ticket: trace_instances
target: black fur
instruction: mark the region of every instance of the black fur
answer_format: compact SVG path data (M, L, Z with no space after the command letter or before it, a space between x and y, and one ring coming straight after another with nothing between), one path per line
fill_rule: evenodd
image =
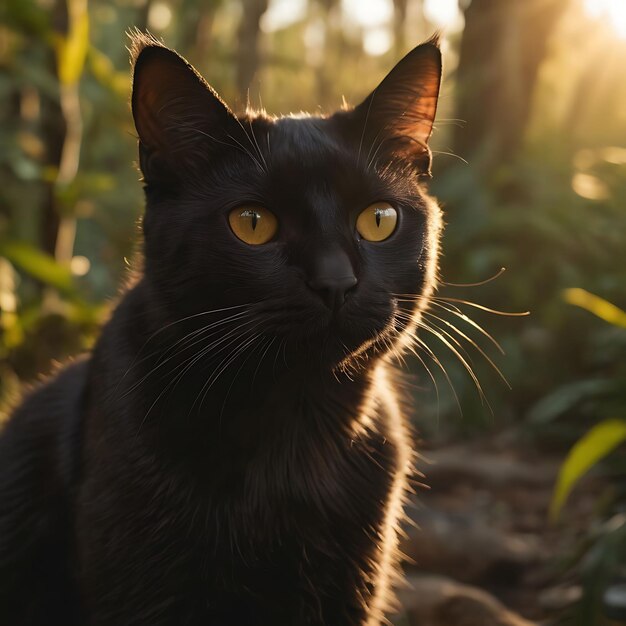
M417 179L430 168L429 139L440 78L440 52L432 40L411 52L361 106L329 117L275 118L251 111L237 118L183 59L145 36L135 37L133 106L146 189L144 271L126 292L90 356L68 366L26 398L0 436L0 623L15 626L119 626L374 625L382 621L396 569L396 529L410 469L410 445L389 358L409 345L420 313L434 287L440 219L437 205L425 195ZM278 217L279 232L271 242L255 247L241 242L228 226L228 211L242 204L264 205ZM398 227L388 240L377 243L362 240L354 229L358 213L375 201L388 201L399 213ZM341 307L333 306L310 278L328 258L340 260L358 280Z

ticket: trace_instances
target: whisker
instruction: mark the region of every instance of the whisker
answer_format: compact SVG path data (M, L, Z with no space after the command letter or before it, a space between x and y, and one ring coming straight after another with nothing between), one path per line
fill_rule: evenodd
M159 394L149 408L143 418L137 433L138 435L143 425L151 412L161 398L170 388L173 384L172 392L185 375L197 362L201 360L217 345L223 341L227 337L223 337L217 342L213 342L204 348L197 354L192 355L177 367L183 368L166 386ZM235 336L224 346L212 355L215 356L228 348L241 338L240 336ZM244 332L242 336L245 336L250 330ZM191 408L195 407L195 401Z
M446 346L450 349L452 353L456 356L470 376L478 392L482 402L487 406L492 414L493 416L493 410L485 395L479 380L468 362L454 345L447 340L443 333L438 331L427 324L420 323L419 326L436 337Z
M439 359L429 346L419 337L415 336L413 339L420 348L429 356L442 372L451 390L460 413L461 414L463 413L459 397L450 377L445 368ZM418 359L420 358L414 346L409 345L409 349Z
M369 118L370 112L375 95L375 91L369 103L360 139L358 152L357 159L357 165L360 164L360 159L361 155L362 147ZM371 152L371 147L370 150ZM368 155L369 157L369 152Z
M249 120L248 123L252 137L256 146L257 152L262 160L264 164L266 173L268 170L268 166L264 156L261 150L258 142L255 135L251 120Z
M203 341L206 338L202 337L188 346L172 355L165 360L161 360L138 381L133 384L121 397L125 397L137 388L164 365L186 350ZM239 329L255 320L249 320L251 321L244 322L221 337L216 341L208 346L209 350L219 345ZM184 360L183 364L187 362L196 355L192 355Z
M459 318L482 334L486 338L490 341L499 352L504 355L505 352L501 345L481 326L456 306L448 303L441 303L434 301L429 301L427 305L433 306L452 314ZM421 313L425 315L435 315L426 308ZM410 300L398 299L402 302L409 302ZM437 318L441 321L444 321L444 318Z
M222 421L222 416L228 399L233 386L241 371L247 362L254 352L257 346L255 344L241 364L237 371L233 377L225 395L221 408L219 416L219 420L220 426ZM255 375L260 363L260 359L257 364L257 368L255 370ZM262 335L262 333L257 333L255 339ZM266 341L260 345L262 346L265 345ZM268 343L271 344L271 341Z
M199 410L200 410L209 390L219 377L227 368L252 341L248 340L243 345L237 348L234 353L226 356L218 365L204 384L194 402L190 410L190 414L192 412L198 399L202 396L200 403ZM251 328L244 332L239 339L243 339L261 325L266 320L261 320ZM254 340L263 334L262 333L258 333L252 338ZM228 344L232 345L233 341Z
M527 316L531 313L529 311L519 312L507 312L494 309L469 301L457 298L449 297L433 296L432 299L436 301L449 302L464 304L492 314L511 317L520 317Z
M431 327L435 329L440 332L456 345L456 346L464 355L468 361L471 361L471 358L459 340L444 329L443 329L433 322L429 323L422 319L417 322L417 327L419 327L427 329Z
M282 353L283 357L283 362L286 368L289 369L290 369L287 361L286 352L287 342L286 339L283 345Z
M172 392L186 373L201 359L212 349L208 347L202 350L198 353L187 359L180 364L181 371L176 374L161 391L154 401L150 406L143 417L140 424L135 437L138 437L148 417L163 395L172 387Z
M198 410L201 410L203 404L211 388L232 362L242 354L248 346L258 339L261 334L257 333L245 341L242 345L238 346L234 352L223 359L213 373L207 380L202 387L198 396L191 407L192 412L199 397L201 398Z
M469 165L468 161L459 155L455 153L447 151L442 151L434 150L432 151L433 155L437 154L450 156L453 157L467 165Z
M392 293L391 295L398 298L406 298L407 301L428 303L432 301L463 304L497 315L515 317L530 316L530 311L516 312L508 312L495 309L470 301L458 298L432 295L427 297L417 294L410 294Z
M488 339L500 353L504 355L505 351L496 339L491 335L479 324L454 304L447 302L439 302L437 298L433 297L425 300L430 307L437 307L456 316L475 329ZM412 302L421 299L421 295L420 297L405 299L399 298L399 301L406 302ZM421 313L434 315L433 313L426 308ZM443 321L442 317L439 321Z
M273 361L272 370L273 379L276 380L276 369L277 361L281 348L286 341L286 337L283 337L280 342L278 347Z
M265 171L258 161L257 162L262 172L267 173L267 165L264 158L259 149L258 144L255 146L240 120L237 116L234 116L236 121L242 130L245 136L248 140L253 149L259 150L259 155L265 164L266 168Z
M227 136L237 143L237 144L241 149L244 153L248 155L256 165L261 172L265 171L262 166L260 161L240 142L234 137L231 134L227 133ZM249 136L245 132L245 128L243 131L247 138ZM241 127L241 123L239 122L239 123ZM243 125L242 128L243 130Z
M491 407L486 397L478 379L468 361L469 357L463 347L456 338L446 331L438 327L434 328L423 320L416 320L417 327L423 329L438 338L458 359L470 376L479 393L481 401L485 403L493 414ZM396 313L400 316L415 322L408 314L399 311ZM466 358L463 356L462 351L468 357ZM488 360L490 359L485 355Z
M271 150L270 139L270 135L269 131L266 135L266 139L268 155L271 161Z
M267 344L267 346L261 356L258 362L252 377L251 387L253 387L258 372L262 362L266 355L269 350L277 337L273 336Z
M506 267L501 267L494 275L482 281L473 283L455 283L440 281L440 284L446 286L462 288L469 287L477 287L485 285L497 279L501 276L506 272Z
M412 353L419 361L426 371L432 382L434 386L435 391L437 400L437 413L439 417L440 411L440 394L438 385L435 377L431 370L428 366L423 358L419 354L416 350L411 348Z
M454 306L436 302L433 301L431 304L458 317L465 322L474 328L489 340L503 356L505 352L501 345L481 326L467 315Z
M251 303L246 303L244 304L231 306L209 311L204 311L181 318L167 324L156 331L146 340L125 372L120 381L121 382L133 367L137 359L149 342L161 333L173 326L182 322L202 316L213 314L226 311L244 307L251 306Z
M468 121L458 118L439 118L438 116L437 120L437 124L442 124L440 123L449 124L457 124L462 127L466 125Z
M175 347L180 345L180 349L175 354L179 354L183 351L197 344L199 342L194 342L188 345L183 348L184 344L197 335L202 335L207 331L231 322L236 319L240 319L252 314L250 311L243 311L227 317L200 328L192 331L176 342L165 351L160 359L167 356Z
M226 135L236 143L234 144L227 142L223 141L212 135L200 129L183 124L178 125L180 128L181 126L194 131L210 139L216 143L240 150L241 151L252 159L262 171L260 164L256 159L253 154L242 145L236 138L229 134Z
M173 378L172 378L152 403L146 412L140 424L136 434L136 439L139 435L141 430L149 415L162 397L170 388L174 383L173 391L186 372L197 362L205 356L211 348L206 348L187 360L191 361L187 366L183 367L187 361L185 361L178 366L184 369Z
M380 149L384 144L387 139L387 137L383 135L378 144L373 154L371 154L372 149L383 132L387 130L384 128L378 132L373 141L367 156L368 160L366 167L366 169L370 169L374 163Z
M472 345L491 366L503 381L509 389L511 389L511 385L501 371L481 347L468 336L455 326L448 321L425 310L424 314L438 320L447 326ZM433 325L452 339L451 335L437 325L433 323Z

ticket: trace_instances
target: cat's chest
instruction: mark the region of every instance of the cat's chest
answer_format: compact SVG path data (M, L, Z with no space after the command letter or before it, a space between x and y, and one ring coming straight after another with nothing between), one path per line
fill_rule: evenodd
M185 607L199 601L203 612L206 606L220 607L224 597L247 590L253 616L261 610L257 603L283 606L285 598L325 596L337 585L351 591L362 583L360 577L371 568L379 553L381 532L398 463L399 442L384 434L382 423L377 430L350 437L315 428L286 430L270 446L267 439L239 448L231 447L221 438L196 448L197 462L190 465L183 449L176 451L177 464L142 437L132 439L134 447L120 446L119 437L114 439L115 450L101 440L93 452L81 491L78 508L79 558L87 570L86 587L98 588L102 579L115 581L130 567L137 577L124 586L125 593L168 588L171 597L183 598Z
M203 552L212 555L228 569L233 563L233 558L247 566L257 566L264 571L278 564L281 570L299 572L305 569L320 567L330 559L353 563L369 554L385 516L396 463L397 452L394 443L380 436L372 434L364 438L333 445L295 449L283 449L254 460L242 475L201 496L202 516L195 512L180 519L180 528L169 528L169 533L191 537L203 546Z
M389 432L384 414L370 416L375 426L370 431L351 427L360 420L363 385L324 385L322 390L304 390L301 381L293 379L274 385L261 401L232 394L237 401L230 404L206 402L207 411L193 420L183 404L168 404L174 411L151 421L137 420L129 406L123 423L101 413L101 405L94 403L88 422L90 449L94 495L102 491L122 494L124 517L141 519L141 527L153 527L155 533L197 538L206 537L217 546L236 537L251 538L252 542L269 545L288 536L317 536L333 528L378 528L397 465L399 444ZM115 515L114 510L102 514Z
M230 448L222 438L217 446L208 447L205 465L186 466L170 489L165 489L157 474L152 490L162 502L158 508L175 512L170 518L173 526L161 526L163 531L196 538L204 537L210 546L227 546L234 541L240 551L270 550L286 541L319 545L325 535L334 538L379 527L397 464L397 443L379 432L368 432L352 437L312 428L295 435L292 429L275 442L259 441L257 448L249 440L244 447Z

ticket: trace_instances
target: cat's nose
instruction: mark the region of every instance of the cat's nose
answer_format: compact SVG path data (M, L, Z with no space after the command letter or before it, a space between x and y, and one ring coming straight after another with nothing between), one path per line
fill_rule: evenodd
M346 295L358 282L351 262L345 251L340 248L333 248L324 251L316 257L308 283L309 287L318 293L330 309L337 310L343 305Z
M352 274L344 276L324 276L309 281L309 286L320 295L328 307L333 310L337 310L344 304L346 293L357 284L357 278Z

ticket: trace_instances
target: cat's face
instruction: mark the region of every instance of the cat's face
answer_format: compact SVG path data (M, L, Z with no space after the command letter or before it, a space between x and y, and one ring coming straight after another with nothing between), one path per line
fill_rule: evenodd
M424 44L408 55L359 108L326 117L285 117L276 119L252 112L236 118L190 67L174 53L146 39L137 41L133 99L133 111L140 139L140 160L146 183L147 209L144 222L146 273L175 315L182 317L206 311L246 305L252 312L250 334L275 340L287 349L314 351L324 363L335 366L353 355L385 350L404 333L411 333L418 308L412 299L429 293L433 286L440 223L438 206L424 195L418 179L429 171L430 153L427 147L435 111L440 75L440 53L433 43Z

